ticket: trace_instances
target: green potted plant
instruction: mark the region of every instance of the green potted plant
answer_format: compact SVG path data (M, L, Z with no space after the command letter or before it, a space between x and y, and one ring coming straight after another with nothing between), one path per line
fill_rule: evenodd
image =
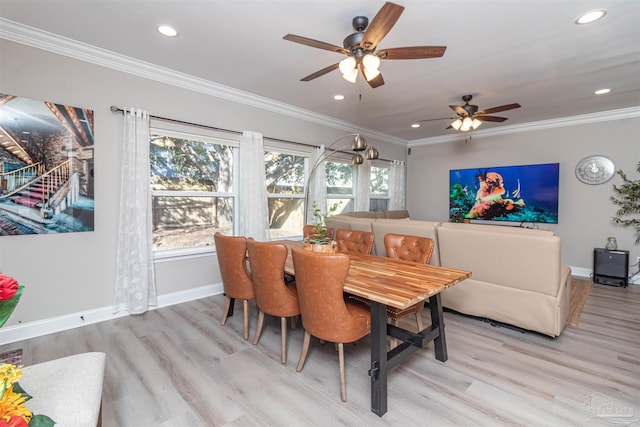
M640 179L630 180L622 170L618 170L617 173L623 180L623 184L618 186L614 184L613 189L617 196L611 196L610 199L614 205L620 207L616 213L616 217L612 218L615 223L625 226L631 226L635 229L636 235L636 239L635 244L640 244ZM636 170L640 173L640 161ZM632 218L623 218L630 216Z
M313 226L313 233L308 237L307 242L313 247L314 245L323 246L328 246L328 248L313 248L313 250L320 251L324 251L331 250L333 245L332 244L331 236L327 236L326 218L336 211L340 204L337 202L331 205L327 213L322 213L321 209L318 206L315 200L312 205L313 210L312 214L314 219L312 226Z

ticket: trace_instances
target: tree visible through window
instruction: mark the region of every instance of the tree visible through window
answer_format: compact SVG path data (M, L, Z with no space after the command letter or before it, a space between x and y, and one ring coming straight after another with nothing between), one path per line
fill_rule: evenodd
M213 235L217 230L227 234L233 234L233 217L235 198L233 180L234 148L224 143L226 141L160 131L154 131L150 138L150 151L153 228L153 250L170 250L214 246Z
M335 161L327 161L325 164L327 187L327 201L326 212L328 212L332 206L338 203L338 208L334 213L335 215L348 212L353 212L355 203L354 198L354 168L351 163Z
M265 151L265 162L266 182L268 198L269 226L270 238L275 239L282 239L302 235L304 212L305 168L305 157L301 156L271 151Z
M388 210L389 198L389 167L384 167L372 166L370 173L370 211L384 211Z

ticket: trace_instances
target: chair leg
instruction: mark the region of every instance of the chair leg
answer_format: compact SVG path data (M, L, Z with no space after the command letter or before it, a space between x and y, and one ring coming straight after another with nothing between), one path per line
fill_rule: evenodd
M310 339L310 335L309 333L305 331L305 335L304 337L303 344L299 361L296 370L299 373L302 369L306 359L309 347Z
M243 300L244 318L244 339L247 340L249 339L249 301L247 300Z
M287 321L286 317L281 317L281 360L282 364L286 364L287 358L286 348L287 332Z
M424 309L424 302L417 303L416 319L418 330L418 331L422 331L424 328L424 326L422 318L422 313Z
M225 296L225 302L223 310L223 314L221 322L221 325L225 325L227 319L231 301L231 299L229 296Z
M296 330L298 321L298 316L294 316L292 317L291 318L291 328L292 330Z
M344 360L344 347L343 343L338 343L339 355L340 382L341 386L341 399L343 402L347 402L346 389L345 369Z
M259 310L258 320L257 324L256 331L253 343L255 345L258 343L261 333L263 327L264 319L264 312L261 310Z

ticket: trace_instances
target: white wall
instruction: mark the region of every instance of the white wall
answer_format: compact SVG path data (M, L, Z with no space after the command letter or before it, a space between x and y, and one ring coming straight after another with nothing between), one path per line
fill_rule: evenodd
M18 323L43 321L61 316L75 315L89 317L94 310L112 306L115 271L119 203L122 115L110 112L110 106L143 108L155 115L233 130L253 130L269 137L314 144L329 144L349 132L272 112L132 75L0 39L0 92L40 100L52 101L94 110L95 128L95 232L42 235L0 236L0 269L25 286L24 296L0 335ZM158 292L160 296L218 284L220 280L216 257L209 256L185 260L160 262L156 266ZM390 159L405 159L405 147L377 140L364 132L365 137L380 151L380 157ZM72 320L66 323L75 325Z
M472 138L469 142L460 141L412 147L412 152L407 161L407 194L408 208L412 218L444 221L448 221L449 170L453 169L547 163L560 163L559 223L555 225L541 225L541 228L550 229L562 238L562 263L581 269L592 270L593 248L604 247L608 236L616 236L619 249L630 249L631 264L640 254L640 248L633 244L635 237L632 229L620 227L611 221L617 210L608 198L613 194L612 183L622 184L622 180L617 176L607 183L600 185L586 185L575 179L574 168L579 160L589 155L598 154L605 155L613 160L617 168L625 171L631 179L639 179L636 169L640 156L640 118L632 118L504 135Z

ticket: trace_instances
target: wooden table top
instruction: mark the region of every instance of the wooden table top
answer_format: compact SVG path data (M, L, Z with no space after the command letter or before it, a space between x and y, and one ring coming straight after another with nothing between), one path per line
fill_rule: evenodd
M470 277L472 272L428 265L373 255L368 255L352 252L344 252L350 257L350 269L344 285L344 291L374 301L401 309L410 307ZM290 274L295 275L295 271L291 255L291 249L285 265L285 271ZM279 241L273 243L283 243L289 248L303 246L301 242L287 241Z

